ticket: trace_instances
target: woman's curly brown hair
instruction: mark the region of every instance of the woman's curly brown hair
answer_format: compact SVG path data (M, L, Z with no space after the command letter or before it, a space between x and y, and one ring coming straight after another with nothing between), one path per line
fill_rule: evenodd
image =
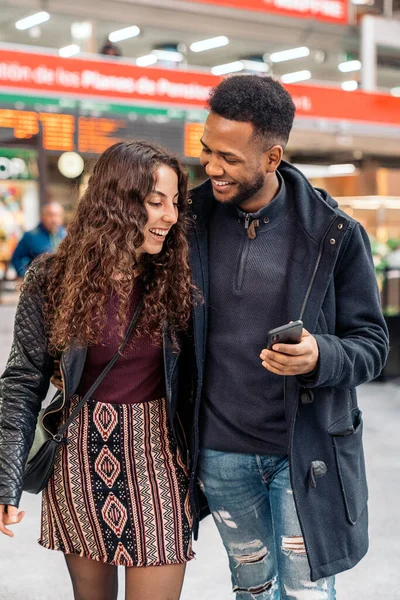
M142 141L117 143L106 150L99 158L90 177L87 188L77 208L76 214L68 229L68 234L54 255L45 259L46 281L44 288L44 315L49 328L49 349L53 354L62 351L74 343L87 345L101 343L103 329L106 323L106 304L112 296L117 298L119 331L121 340L126 329L135 270L141 270L145 286L144 308L136 330L155 339L159 337L163 322L167 322L173 335L187 328L191 313L193 290L188 258L187 229L187 177L178 160L161 147ZM144 242L143 229L148 217L144 201L154 189L156 169L163 165L169 166L178 176L178 196L179 215L177 223L170 230L160 253L156 255L144 254L138 259L137 250Z

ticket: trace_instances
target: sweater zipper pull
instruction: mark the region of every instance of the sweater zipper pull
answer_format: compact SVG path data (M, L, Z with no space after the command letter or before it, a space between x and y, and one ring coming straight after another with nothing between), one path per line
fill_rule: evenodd
M249 239L253 240L256 239L256 234L257 236L256 229L260 223L258 219L256 219L251 222L250 226L247 226L246 228Z

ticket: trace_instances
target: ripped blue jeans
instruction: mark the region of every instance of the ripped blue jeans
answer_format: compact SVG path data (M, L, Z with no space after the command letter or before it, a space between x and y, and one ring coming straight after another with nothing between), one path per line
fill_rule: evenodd
M334 576L313 583L310 579L310 571L293 497L290 481L288 460L286 456L271 455L265 456L229 453L202 448L200 455L199 479L229 558L233 589L237 600L335 600Z

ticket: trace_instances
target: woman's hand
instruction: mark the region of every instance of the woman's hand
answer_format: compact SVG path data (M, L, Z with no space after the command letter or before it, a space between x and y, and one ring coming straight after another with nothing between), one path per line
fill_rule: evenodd
M54 360L53 374L51 378L51 382L55 388L56 387L59 390L63 390L63 384L61 371L60 366L60 361L56 360Z
M23 511L18 511L18 508L10 505L0 504L0 532L10 537L14 537L14 533L9 529L8 529L7 525L12 525L20 523L26 513Z

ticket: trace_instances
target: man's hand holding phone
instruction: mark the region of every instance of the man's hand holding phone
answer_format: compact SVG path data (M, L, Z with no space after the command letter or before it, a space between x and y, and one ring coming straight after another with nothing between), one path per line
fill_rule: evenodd
M272 348L262 350L260 356L264 368L273 373L284 376L306 375L314 371L318 365L319 355L319 350L318 345L315 339L304 327L301 332L301 337L299 343L284 343L285 334L283 327L272 331L269 336L269 340L280 339L277 343L268 344ZM280 331L277 339L273 331ZM292 328L288 324L288 330ZM293 323L292 327L296 326Z

